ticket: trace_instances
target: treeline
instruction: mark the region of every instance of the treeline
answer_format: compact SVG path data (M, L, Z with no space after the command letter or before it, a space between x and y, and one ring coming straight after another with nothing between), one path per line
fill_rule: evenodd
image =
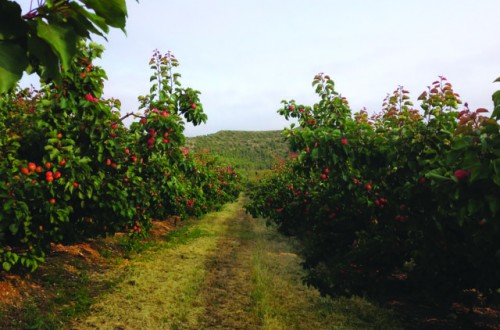
M288 157L289 149L280 131L220 131L214 134L187 138L186 147L192 151L209 151L213 154L218 156L229 164L233 164L237 169L248 171L254 171L271 169L273 164L278 160L284 159Z

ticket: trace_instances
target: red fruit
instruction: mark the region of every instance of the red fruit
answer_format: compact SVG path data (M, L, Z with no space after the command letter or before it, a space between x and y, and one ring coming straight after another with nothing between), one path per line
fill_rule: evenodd
M124 151L127 155L128 154L130 153L129 149L125 149Z
M72 184L75 188L79 186L80 185L76 182L72 182L74 183Z
M26 175L30 175L30 172L28 168L24 167L22 169L21 167L21 172Z
M112 163L111 166L112 168L116 169L117 168L117 164L116 163Z
M46 180L47 182L51 182L55 179L51 176L46 176Z
M37 166L35 170L38 174L39 173L43 172L43 170L42 166Z
M113 162L109 159L106 160L106 165L110 166L112 163Z
M126 177L122 180L125 182L128 182L129 179Z
M167 138L169 134L166 132L166 134L165 132L163 136L166 138Z
M343 138L342 140L341 138L341 143L345 145L348 145L348 143L347 139Z
M291 111L295 110L294 109L294 106L290 106L289 109Z
M35 163L30 162L28 165L28 169L31 171L35 171L37 166L36 165Z
M366 190L371 190L372 188L372 186L368 184L365 186Z
M94 97L89 93L85 95L85 98L87 101L94 102Z
M324 173L329 173L329 169L327 167L324 171Z
M465 171L461 169L454 171L454 175L457 179L459 181L465 180L468 176L470 176L471 171Z
M427 179L425 177L421 177L419 180L419 183L423 184L427 182Z
M142 229L140 228L138 228L137 231L139 233L141 233Z
M60 161L59 164L59 165L64 167L66 164L66 160L64 159Z
M321 180L322 178L323 180L327 179L327 175L326 174L322 174L321 176Z
M168 113L166 111L162 111L161 114L163 116L168 116Z
M118 135L114 132L112 132L110 135L110 137L114 138Z
M56 202L57 201L53 198L48 201L52 204L55 204Z
M191 106L192 109L196 109L197 106L194 102Z
M164 144L165 143L169 143L169 140L167 139L163 139Z
M117 123L112 123L111 126L112 129L116 129L117 127Z
M46 164L45 162L45 167L46 169L50 169L52 166L53 165L49 162L47 162Z
M57 179L61 177L61 172L58 171L54 173L54 178ZM46 173L50 173L52 172L48 172Z
M132 158L133 162L136 162L137 161L137 157L135 156L130 157Z
M57 135L58 139L62 139L63 138L63 134L62 133L58 133Z
M153 113L158 113L158 109L154 108L152 110Z
M146 124L147 123L147 119L145 118L143 118L140 120L141 124Z

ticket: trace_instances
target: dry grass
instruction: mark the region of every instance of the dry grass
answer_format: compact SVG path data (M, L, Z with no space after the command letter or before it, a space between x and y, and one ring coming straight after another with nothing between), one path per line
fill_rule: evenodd
M329 299L321 297L317 291L304 285L300 280L304 274L293 241L278 234L271 228L266 227L263 221L252 219L241 210L242 200L218 213L212 214L200 222L176 232L166 243L143 254L129 264L122 283L118 284L114 291L103 296L91 309L91 315L85 319L74 322L72 328L77 329L303 329L398 329L397 325L389 313L360 298Z
M74 321L71 328L76 329L196 329L199 315L204 313L204 307L196 304L195 300L205 277L205 264L208 257L214 253L219 237L224 234L227 228L226 223L236 207L242 207L238 204L230 204L222 211L208 216L200 222L188 227L171 235L164 244L142 254L130 263L125 275L126 280L119 284L114 291L102 296L97 303L91 307L91 315L85 319Z
M210 214L200 221L196 221L172 232L170 228L157 228L154 233L156 239L146 242L147 246L142 252L111 259L93 253L101 248L85 246L63 247L54 261L43 265L39 280L30 285L43 285L33 302L23 302L23 315L4 314L4 319L11 319L9 329L149 329L397 329L391 314L360 298L329 299L320 297L317 291L302 284L303 271L294 241L280 235L274 230L265 226L263 221L250 218L241 207L246 200L242 197L238 202L228 205L220 212ZM77 261L60 266L60 257ZM114 255L113 245L106 243L106 247ZM5 289L16 289L17 285Z

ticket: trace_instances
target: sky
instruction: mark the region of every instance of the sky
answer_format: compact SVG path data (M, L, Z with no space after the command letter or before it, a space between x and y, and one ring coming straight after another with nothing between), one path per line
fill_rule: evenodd
M500 88L500 83L492 83L500 74L500 0L494 0L269 0L127 0L128 14L126 35L120 30L112 29L107 40L93 38L106 47L102 60L96 62L107 71L108 80L105 84L105 96L121 99L123 113L139 111L137 97L149 93L149 60L155 48L164 53L171 51L180 62L181 85L201 91L200 98L208 118L207 123L196 127L188 125L185 132L187 136L205 135L222 130L280 130L289 125L277 112L283 100L292 100L309 106L318 101L311 84L314 76L320 72L331 75L338 93L347 98L353 112L366 108L370 114L379 112L384 98L401 85L411 92L412 99L418 107L417 97L439 76L445 76L471 109L482 108L492 109L491 94ZM25 8L29 7L30 0L17 1Z

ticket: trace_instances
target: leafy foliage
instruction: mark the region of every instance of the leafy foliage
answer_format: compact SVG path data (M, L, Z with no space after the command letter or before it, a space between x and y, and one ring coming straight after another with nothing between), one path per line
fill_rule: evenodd
M206 120L196 90L181 87L178 74L173 72L176 63L171 55L164 56L155 50L151 64L154 70L152 94L141 97L143 113L120 116L118 99L102 99L105 71L91 62L102 54L102 47L95 44L86 45L81 42L77 56L72 59L70 69L64 73L61 85L54 81L43 83L40 90L20 89L5 95L0 101L0 197L2 204L0 211L0 260L5 270L20 265L34 270L52 243L69 243L91 237L108 235L120 231L128 232L130 237L143 236L151 224L152 219L164 219L173 215L182 217L199 216L237 197L239 186L239 175L232 169L222 165L210 155L195 155L184 148L184 119L197 124ZM137 120L128 128L123 125L122 119L133 115ZM171 74L176 76L174 88L164 88ZM159 60L163 63L159 75L156 66Z
M82 40L88 40L93 33L104 37L109 31L109 27L119 28L125 31L127 12L125 0L112 0L106 1L90 0L70 1L52 0L40 1L37 8L30 8L29 12L23 15L20 5L10 0L0 0L0 94L10 90L22 76L23 72L31 73L36 72L44 80L48 81L55 80L60 84L62 80L61 72L70 70L72 59L78 51L78 43Z
M370 118L364 110L352 115L347 102L334 89L334 83L327 75L316 75L313 84L321 101L311 107L285 101L279 113L288 118L297 118L301 127L297 129L293 126L283 132L293 150L299 153L298 159L279 166L272 177L263 181L252 193L253 202L246 209L255 216L263 216L277 223L282 232L296 236L304 243L305 268L309 269L308 281L317 286L325 293L380 294L404 288L421 292L449 294L465 288L478 288L486 294L495 294L500 280L500 210L498 197L500 193L500 148L497 92L493 97L495 107L491 117L485 117L486 108L471 111L466 103L459 109L462 103L450 83L441 76L419 98L423 112L414 109L408 92L401 86L385 99L382 112Z

